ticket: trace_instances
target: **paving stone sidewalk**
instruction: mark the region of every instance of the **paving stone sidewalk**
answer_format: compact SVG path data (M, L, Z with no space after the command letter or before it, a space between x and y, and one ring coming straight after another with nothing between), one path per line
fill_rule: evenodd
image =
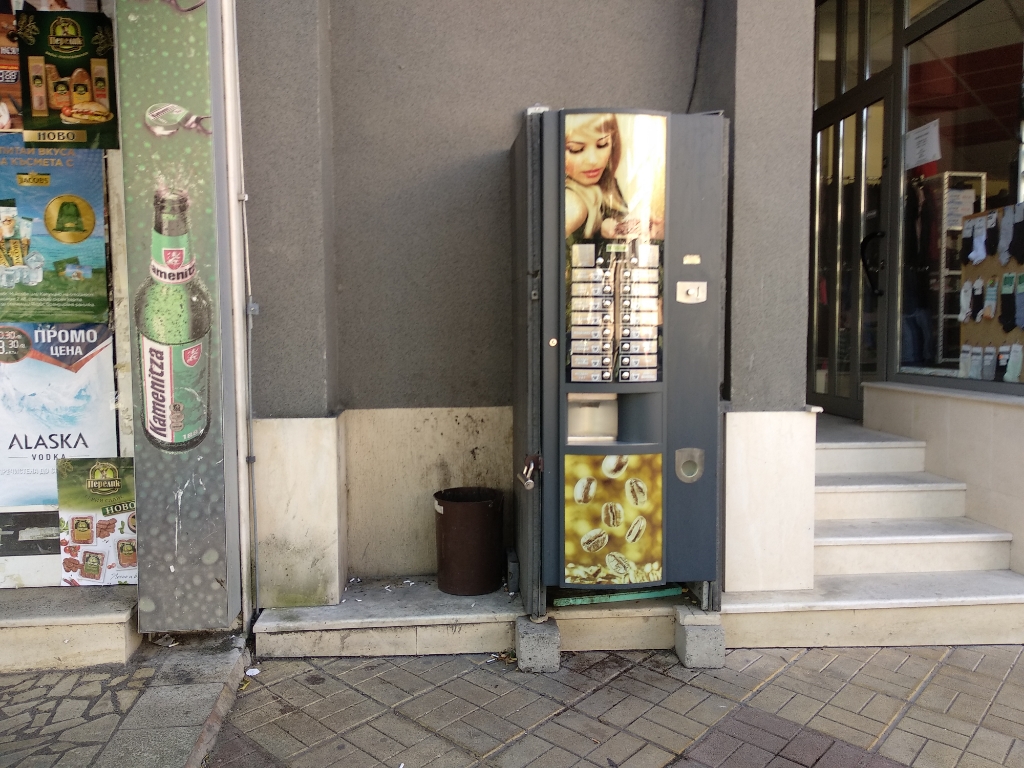
M106 665L70 671L41 671L0 675L0 768L85 768L89 766L152 766L158 768L182 768L201 742L208 749L241 677L246 657L239 638L227 636L216 638L192 638L170 649L144 642L128 665Z
M260 674L246 683L207 763L211 767L315 766L435 768L470 766L585 766L638 768L673 764L695 768L883 768L901 764L922 768L1024 768L1024 663L1021 646L739 650L728 652L725 669L700 671L684 669L672 652L562 653L562 668L554 674L527 674L485 655L370 658L329 658L259 661Z

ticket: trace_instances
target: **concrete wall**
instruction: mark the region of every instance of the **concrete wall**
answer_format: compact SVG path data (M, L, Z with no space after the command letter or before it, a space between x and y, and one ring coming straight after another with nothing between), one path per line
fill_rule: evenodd
M1012 533L1010 568L1024 574L1024 500L1019 491L1019 459L1024 428L1024 398L969 391L895 384L865 383L864 388L864 427L926 441L925 471L967 483L966 516Z
M255 297L261 306L254 337L254 403L259 416L322 416L341 408L499 406L511 403L510 186L508 154L524 108L539 102L553 106L618 106L685 111L692 85L701 0L610 0L597 6L586 0L495 2L464 0L358 2L354 0L293 0L284 14L277 0L248 0L238 6L244 143Z
M735 411L771 411L802 410L805 402L806 354L809 266L810 162L813 103L813 4L802 0L716 0L708 3L693 111L722 110L732 119L732 156L728 326L727 330L729 395Z
M333 131L330 86L330 3L326 0L289 0L286 10L271 0L247 0L237 6L240 86L248 233L254 299L261 307L253 325L253 408L260 417L324 417L337 411L338 371L334 336L337 332L337 298L334 289Z

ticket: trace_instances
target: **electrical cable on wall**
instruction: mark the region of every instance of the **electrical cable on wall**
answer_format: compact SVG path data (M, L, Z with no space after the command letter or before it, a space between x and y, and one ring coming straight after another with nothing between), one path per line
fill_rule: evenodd
M694 69L690 92L688 99L686 110L688 114L691 110L696 88L701 56L703 38L705 25L707 6L707 0L703 0L701 7L701 15L699 27L697 44L694 62Z

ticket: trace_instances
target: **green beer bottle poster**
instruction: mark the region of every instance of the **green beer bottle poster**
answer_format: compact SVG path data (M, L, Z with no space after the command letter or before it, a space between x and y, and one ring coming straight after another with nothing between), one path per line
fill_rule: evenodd
M236 487L233 409L224 409L224 393L234 389L224 378L222 359L230 353L230 330L219 309L227 276L218 245L218 212L225 205L217 182L226 164L218 153L218 107L211 90L211 63L219 60L219 3L211 1L185 12L174 3L130 1L117 3L116 26L129 290L131 296L135 471L138 524L139 628L144 632L227 627L238 613L237 511L232 504ZM203 124L206 129L156 130L147 115L165 113L174 105L191 115L214 116Z

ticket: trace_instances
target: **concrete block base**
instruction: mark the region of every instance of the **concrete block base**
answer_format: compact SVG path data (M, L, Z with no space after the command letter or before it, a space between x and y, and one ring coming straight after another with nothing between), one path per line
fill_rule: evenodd
M515 644L519 670L526 672L557 672L560 665L560 635L557 623L551 618L542 623L534 623L527 617L519 617L516 622Z
M675 648L677 655L684 667L691 668L722 668L725 663L725 633L720 614L705 612L691 606L676 606L677 620L675 630Z

